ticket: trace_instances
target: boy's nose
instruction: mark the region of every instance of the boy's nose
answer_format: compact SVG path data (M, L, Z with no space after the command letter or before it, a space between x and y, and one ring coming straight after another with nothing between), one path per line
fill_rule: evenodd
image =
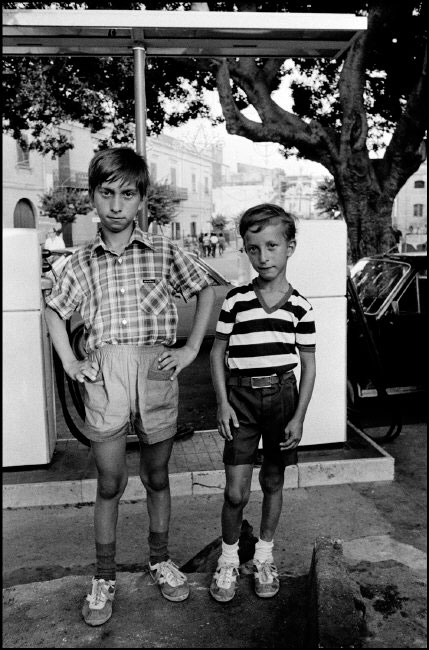
M119 196L113 196L111 202L111 210L114 212L120 212L122 208L122 204L121 197Z

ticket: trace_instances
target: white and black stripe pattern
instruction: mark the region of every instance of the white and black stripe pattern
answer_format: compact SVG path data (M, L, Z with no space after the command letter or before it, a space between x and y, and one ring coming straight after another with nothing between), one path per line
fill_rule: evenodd
M256 285L252 283L247 285L234 288L228 293L222 306L217 326L216 337L228 341L226 363L232 374L255 375L267 375L291 370L298 365L298 356L297 347L311 351L315 349L315 329L314 314L311 303L290 286L283 300L272 308L267 307Z

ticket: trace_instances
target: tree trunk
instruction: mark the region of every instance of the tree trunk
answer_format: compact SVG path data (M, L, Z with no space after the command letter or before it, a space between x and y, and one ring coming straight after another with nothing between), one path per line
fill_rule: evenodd
M346 165L341 165L341 169L337 170L336 179L336 187L348 229L351 259L353 263L363 256L378 254L390 249L396 244L391 226L391 217L394 199L394 195L381 190L373 171L373 167L368 156L362 153L351 155Z

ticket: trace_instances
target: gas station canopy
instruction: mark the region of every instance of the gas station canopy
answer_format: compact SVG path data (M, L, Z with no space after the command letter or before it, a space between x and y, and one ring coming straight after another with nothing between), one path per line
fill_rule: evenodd
M11 56L132 56L135 45L144 46L147 56L174 57L317 57L338 58L348 47L356 34L367 27L367 19L350 14L316 13L240 12L120 10L4 10L3 15L3 54Z

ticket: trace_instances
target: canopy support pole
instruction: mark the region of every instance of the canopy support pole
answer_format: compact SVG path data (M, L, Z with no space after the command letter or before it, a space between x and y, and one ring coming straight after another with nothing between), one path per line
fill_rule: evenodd
M137 45L133 47L134 61L134 84L135 106L136 149L136 152L141 155L147 160L146 153L146 98L145 75L146 49L141 45ZM143 231L148 231L148 225L147 196L145 197L143 203L142 209L138 212L138 222Z

